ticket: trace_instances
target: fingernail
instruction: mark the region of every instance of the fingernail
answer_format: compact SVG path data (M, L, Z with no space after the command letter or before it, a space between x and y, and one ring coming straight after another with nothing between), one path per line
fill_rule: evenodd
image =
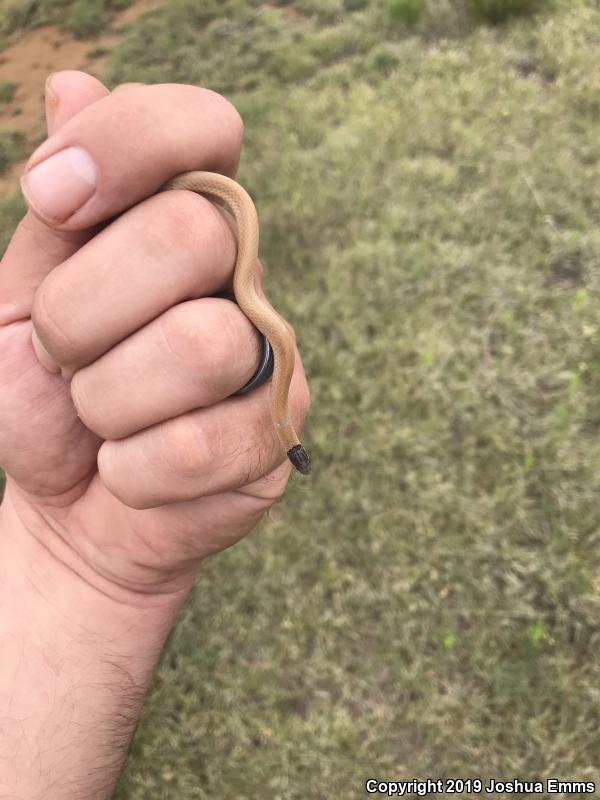
M32 342L33 348L39 361L45 369L54 374L57 374L61 371L60 368L52 358L41 342L35 330L32 330Z
M51 85L53 77L55 73L51 73L46 79L44 92L45 104L45 109L47 132L49 136L54 132L54 123L55 115L58 105L59 99L57 93L53 90Z
M73 146L62 150L38 164L24 174L21 180L21 188L29 205L42 217L55 222L63 222L79 209L94 193L97 183L97 168L90 154L83 147Z

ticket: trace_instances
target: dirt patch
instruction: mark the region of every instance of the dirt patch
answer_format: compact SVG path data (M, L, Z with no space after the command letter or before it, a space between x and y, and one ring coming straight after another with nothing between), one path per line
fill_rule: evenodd
M165 0L138 0L134 4L113 18L110 29L104 34L91 41L78 40L68 34L53 27L43 27L27 31L0 54L0 83L9 82L18 85L14 97L8 102L0 102L0 131L19 131L25 135L28 153L45 137L45 124L43 95L44 83L49 73L65 69L80 69L101 79L106 68L108 52L119 41L122 30L134 22L147 11L163 5ZM18 180L25 161L15 165L6 173L0 177L0 193L9 193L18 189Z

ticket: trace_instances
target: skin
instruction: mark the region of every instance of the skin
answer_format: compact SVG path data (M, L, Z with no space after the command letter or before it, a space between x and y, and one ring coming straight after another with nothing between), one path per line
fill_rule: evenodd
M27 195L27 171L68 146L85 147L97 164L98 184L91 197L72 213L49 218L27 198L31 208L18 227L0 267L0 381L4 422L0 430L0 461L8 476L0 517L0 798L106 798L112 793L159 651L204 558L234 544L252 529L285 491L291 468L271 422L268 384L243 397L229 397L253 375L259 361L259 340L251 324L233 303L210 295L230 290L236 254L235 226L228 214L199 195L177 190L155 194L170 177L195 168L235 176L244 132L238 113L223 97L198 87L179 85L126 85L111 93L97 79L77 71L51 75L45 101L49 136L28 162L23 187ZM289 396L294 426L301 431L309 406L309 393L298 351Z

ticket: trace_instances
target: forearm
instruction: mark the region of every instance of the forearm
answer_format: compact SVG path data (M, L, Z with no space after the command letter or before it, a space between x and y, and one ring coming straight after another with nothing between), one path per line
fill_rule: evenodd
M0 798L62 800L109 798L124 760L150 678L164 641L187 592L159 597L105 592L83 579L73 563L66 565L41 538L27 529L8 496L0 508Z

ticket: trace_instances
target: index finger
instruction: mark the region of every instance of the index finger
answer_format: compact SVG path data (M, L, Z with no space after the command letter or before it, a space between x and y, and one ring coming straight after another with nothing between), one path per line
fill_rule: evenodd
M244 125L234 106L222 96L203 88L180 84L130 85L98 101L79 113L39 147L28 162L21 184L30 208L46 223L60 230L80 230L107 220L154 193L171 177L181 172L200 169L235 175L240 156Z

